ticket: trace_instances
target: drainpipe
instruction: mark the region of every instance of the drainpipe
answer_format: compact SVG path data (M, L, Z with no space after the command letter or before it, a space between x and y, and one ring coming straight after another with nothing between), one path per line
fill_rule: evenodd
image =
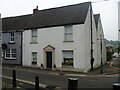
M90 2L90 18L91 24L90 22L91 26L91 57L90 61L91 65L91 69L89 70L93 70L93 65L94 61L93 54L93 34L92 21L92 4Z
M22 44L23 46L23 32L21 32L21 61L20 65L22 66L22 52L23 50L22 51L23 47Z

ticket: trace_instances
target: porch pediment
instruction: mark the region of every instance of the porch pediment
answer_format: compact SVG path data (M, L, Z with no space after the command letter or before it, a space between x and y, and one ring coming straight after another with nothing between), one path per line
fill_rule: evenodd
M44 50L54 50L55 48L50 45L49 45L45 47Z

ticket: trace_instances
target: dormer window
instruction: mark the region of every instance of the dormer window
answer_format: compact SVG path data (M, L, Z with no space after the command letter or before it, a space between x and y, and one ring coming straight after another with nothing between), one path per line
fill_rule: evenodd
M10 34L10 41L11 43L15 42L15 34L16 33L12 32Z

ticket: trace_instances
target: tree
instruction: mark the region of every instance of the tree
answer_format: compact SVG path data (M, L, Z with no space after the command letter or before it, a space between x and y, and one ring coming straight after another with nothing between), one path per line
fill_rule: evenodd
M118 46L117 51L118 49L118 55L120 52L120 42L118 42Z
M111 61L113 59L114 49L113 51L112 47L108 47L112 49L109 51L107 51L107 61Z

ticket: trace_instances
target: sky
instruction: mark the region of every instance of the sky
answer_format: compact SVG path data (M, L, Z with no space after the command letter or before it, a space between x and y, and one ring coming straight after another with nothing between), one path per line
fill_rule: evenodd
M0 9L1 17L4 18L2 17L7 17L23 15L30 14L32 13L34 8L36 8L37 5L38 7L38 9L41 10L51 8L64 6L69 5L81 3L90 1L94 3L92 3L93 13L96 14L100 13L101 17L101 21L103 26L104 35L106 39L111 40L118 40L118 1L120 1L120 0L111 0L107 1L101 0L0 0Z

